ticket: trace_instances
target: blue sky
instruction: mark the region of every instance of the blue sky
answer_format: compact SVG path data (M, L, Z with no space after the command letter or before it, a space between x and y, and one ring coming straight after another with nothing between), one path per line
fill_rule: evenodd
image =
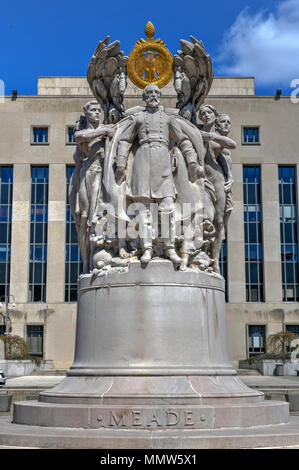
M215 76L224 75L256 76L256 93L261 94L274 94L277 88L281 88L284 94L290 94L290 81L299 77L299 0L234 0L224 1L213 0L164 1L152 0L148 2L133 0L122 1L96 0L83 1L75 0L52 0L45 2L34 0L8 2L1 0L0 55L0 79L4 81L6 94L10 94L12 89L16 88L20 94L37 94L37 76L85 76L90 58L99 40L109 34L112 40L119 39L124 53L129 54L135 43L140 37L144 37L144 27L148 20L152 21L156 29L156 37L162 38L173 54L179 47L179 38L189 39L190 34L202 40L213 61Z

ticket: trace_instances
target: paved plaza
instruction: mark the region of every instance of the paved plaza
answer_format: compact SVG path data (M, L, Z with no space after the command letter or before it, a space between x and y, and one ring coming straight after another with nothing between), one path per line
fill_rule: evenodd
M283 389L299 389L299 377L295 376L290 376L276 377L256 375L256 376L242 376L240 378L245 384L252 388L256 388L261 390L270 389L282 390ZM12 389L30 389L34 388L39 389L51 388L60 383L64 377L59 375L39 375L41 376L33 375L28 376L16 377L7 379L6 386L0 389L2 391L8 391Z

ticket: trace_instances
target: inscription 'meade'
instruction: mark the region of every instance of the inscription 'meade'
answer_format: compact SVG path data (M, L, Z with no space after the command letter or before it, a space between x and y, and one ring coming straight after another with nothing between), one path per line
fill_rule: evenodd
M183 409L167 409L163 410L159 409L125 409L91 409L90 427L95 428L107 427L110 428L140 428L149 429L172 428L210 428L213 418L212 409L197 410Z

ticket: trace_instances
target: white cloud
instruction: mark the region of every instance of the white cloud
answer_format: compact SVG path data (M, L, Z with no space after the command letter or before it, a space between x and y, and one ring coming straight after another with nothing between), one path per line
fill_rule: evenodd
M299 78L299 0L285 0L278 4L274 12L260 11L252 14L248 8L242 11L225 35L218 55L215 60L215 67L218 74L249 76L255 76L257 84L262 85L276 84L282 87L289 87L292 79Z

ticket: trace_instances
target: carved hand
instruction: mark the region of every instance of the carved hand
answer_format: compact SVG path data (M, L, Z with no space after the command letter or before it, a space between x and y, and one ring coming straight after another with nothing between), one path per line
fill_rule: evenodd
M112 138L114 136L116 129L116 128L109 127L107 126L104 131L106 136L110 138Z
M116 168L115 179L117 184L120 185L125 179L126 174L125 169L124 167L118 167Z
M196 181L197 180L198 164L196 162L192 162L188 164L188 173L189 179L192 183Z

